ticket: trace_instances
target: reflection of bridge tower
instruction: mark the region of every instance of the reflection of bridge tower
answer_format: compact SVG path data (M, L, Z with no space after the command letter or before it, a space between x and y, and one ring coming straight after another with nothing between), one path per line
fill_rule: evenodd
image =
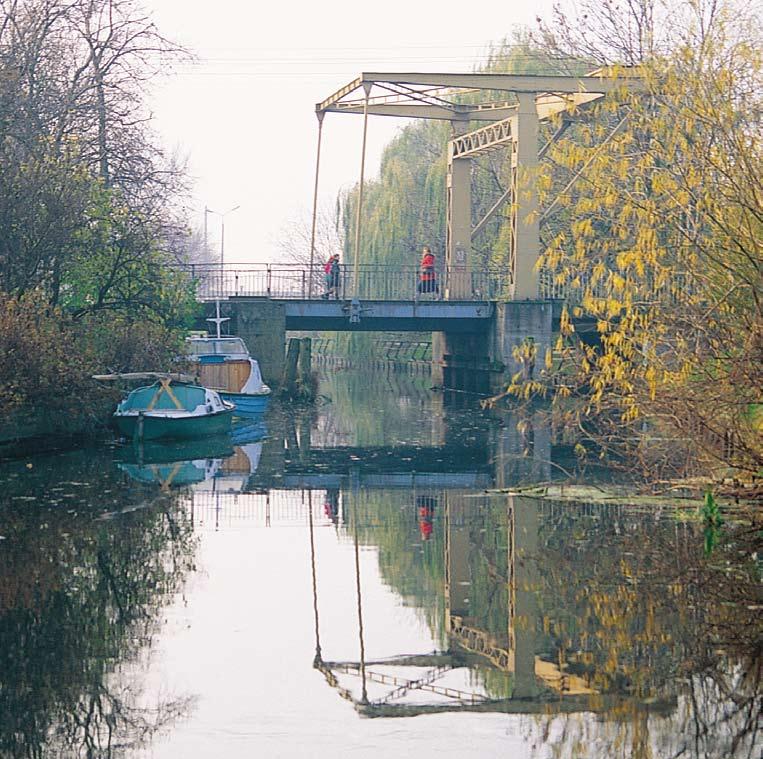
M539 414L533 413L520 419L514 414L509 415L505 426L491 431L490 451L495 478L495 487L500 488L508 488L527 483L547 482L550 478L551 468L551 431L548 419L541 419Z
M356 554L355 563L360 661L325 661L321 653L314 545L311 536L316 644L314 666L341 696L352 703L358 712L370 716L404 716L445 711L494 711L524 713L595 711L612 707L613 698L593 690L583 678L566 672L563 662L544 656L538 596L540 589L538 560L540 503L536 499L515 496L497 501L487 496L476 502L467 491L442 491L437 508L442 513L446 649L432 653L410 654L371 660L365 654L362 614L362 585L357 558L358 543L357 512L352 504L352 532ZM505 509L505 518L496 519L495 505ZM379 695L381 685L388 689Z
M464 518L474 501L449 492L446 496L445 559L446 628L450 648L481 657L498 669L513 675L512 698L530 698L538 694L536 682L536 632L538 609L537 598L538 503L532 499L509 495L507 503L507 546L505 567L494 567L495 582L506 582L508 619L505 630L501 632L483 630L469 608L472 584L470 556L473 544L470 521Z

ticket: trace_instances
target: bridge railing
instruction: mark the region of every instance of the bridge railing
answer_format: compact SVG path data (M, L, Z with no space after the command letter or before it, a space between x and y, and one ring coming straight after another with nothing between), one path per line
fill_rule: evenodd
M329 298L398 301L430 301L443 299L468 301L511 300L511 277L506 269L489 268L441 267L436 270L434 280L422 281L420 268L372 264L359 265L357 273L357 291L353 266L341 264L337 283ZM276 299L307 299L318 300L327 298L327 285L323 264L310 265L292 264L232 264L193 264L184 266L196 283L197 295L200 300L212 300L238 296L261 297ZM558 283L548 271L540 271L538 297L544 299L558 299L579 306L585 293L596 299L606 298L618 295L605 275L593 283L589 272L581 272L572 283ZM674 304L693 293L692 278L685 272L674 272L666 283L645 288L652 294L648 301Z
M227 264L222 267L214 264L197 264L186 267L196 284L198 297L202 300L244 296L278 299L350 299L354 297L364 300L432 301L447 298L453 300L482 301L508 297L510 281L506 270L487 269L443 268L436 270L434 280L422 280L420 268L369 264L358 266L357 275L352 265L341 265L338 277L330 295L323 264L313 266L296 264Z

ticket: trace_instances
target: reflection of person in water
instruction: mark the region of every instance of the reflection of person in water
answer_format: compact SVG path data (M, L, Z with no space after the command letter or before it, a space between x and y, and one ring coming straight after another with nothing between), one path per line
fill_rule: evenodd
M334 525L337 525L339 521L339 489L327 489L325 498L324 509L325 515L331 520Z
M419 524L420 534L423 541L428 541L431 536L433 528L433 520L435 509L437 505L437 498L434 496L416 496L416 504L419 514Z

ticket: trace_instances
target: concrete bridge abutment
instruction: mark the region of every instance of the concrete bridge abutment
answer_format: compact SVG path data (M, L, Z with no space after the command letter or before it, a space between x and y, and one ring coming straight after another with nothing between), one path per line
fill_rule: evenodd
M520 374L523 379L537 378L544 363L547 350L551 349L553 337L553 302L540 300L494 302L494 312L485 332L465 333L434 332L432 338L432 368L434 385L476 392L496 393L506 388L514 375Z

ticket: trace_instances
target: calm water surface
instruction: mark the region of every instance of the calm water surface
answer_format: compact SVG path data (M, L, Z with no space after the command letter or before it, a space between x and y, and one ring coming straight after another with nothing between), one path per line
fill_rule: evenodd
M113 447L0 463L0 757L123 757L131 759L338 756L387 757L760 757L761 685L760 564L753 552L755 537L744 522L729 521L712 556L706 558L701 524L666 503L638 507L542 499L486 491L554 479L561 451L541 425L527 424L519 436L513 418L488 418L462 396L446 399L429 391L427 377L334 368L324 371L321 406L299 413L273 405L265 419L236 430L234 438L177 446Z

